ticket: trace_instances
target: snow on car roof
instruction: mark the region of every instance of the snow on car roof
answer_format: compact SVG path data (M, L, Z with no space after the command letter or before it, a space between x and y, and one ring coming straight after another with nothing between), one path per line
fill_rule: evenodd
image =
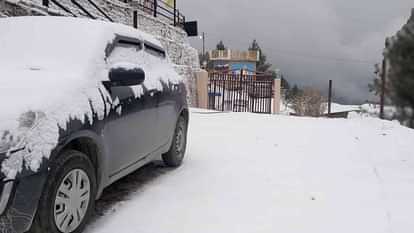
M11 66L17 65L24 68L43 68L68 69L72 70L77 69L90 63L92 59L102 58L107 45L113 41L116 35L120 35L135 38L143 41L147 41L156 46L162 48L161 43L154 37L146 33L129 26L96 20L67 17L31 16L27 17L13 17L0 19L0 46L1 50L0 57L0 64Z
M162 47L161 43L151 35L138 29L122 24L90 19L82 18L67 17L53 16L24 16L20 17L16 17L0 18L0 25L10 23L17 23L22 26L26 26L28 28L32 27L36 27L43 32L48 31L51 33L55 33L62 30L69 31L73 32L73 34L86 32L85 31L86 28L89 33L88 34L107 32L110 32L114 34L121 34L125 36L134 37L144 41L147 41L155 45ZM42 30L40 26L43 24L45 26L42 28L47 30ZM85 39L89 36L84 34Z

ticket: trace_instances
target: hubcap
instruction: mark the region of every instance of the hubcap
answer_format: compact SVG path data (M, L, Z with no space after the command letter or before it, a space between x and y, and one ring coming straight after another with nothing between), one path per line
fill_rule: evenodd
M181 153L183 152L185 145L185 135L184 131L182 127L180 127L177 133L176 138L176 152L180 154Z
M64 233L68 233L72 232L78 228L85 216L89 205L90 197L90 191L91 187L89 177L82 169L76 169L71 171L65 176L60 185L57 191L54 206L54 217L55 223L57 227L60 231Z

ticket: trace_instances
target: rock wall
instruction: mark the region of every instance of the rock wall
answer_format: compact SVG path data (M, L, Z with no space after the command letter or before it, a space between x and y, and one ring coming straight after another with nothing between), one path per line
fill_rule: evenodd
M189 104L196 103L197 98L196 87L196 80L195 73L200 70L198 54L197 50L191 47L188 40L187 35L181 28L175 27L160 19L151 16L139 9L131 7L131 4L124 3L117 0L94 0L95 3L102 9L116 22L129 25L133 25L133 11L138 10L138 28L153 35L160 40L163 45L166 49L172 62L176 65L176 71L184 77L189 91L188 96ZM69 0L59 0L57 1L71 11L73 15L65 11L51 3L49 8L42 6L42 0L0 0L0 17L38 15L54 15L67 16L88 17L86 14ZM98 19L107 21L108 19L96 9L91 4L84 0L77 1L89 12Z

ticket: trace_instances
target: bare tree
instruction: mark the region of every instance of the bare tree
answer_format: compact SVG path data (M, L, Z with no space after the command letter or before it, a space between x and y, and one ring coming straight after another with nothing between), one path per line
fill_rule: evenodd
M300 116L304 116L319 117L323 115L326 109L326 103L325 99L320 92L320 91L310 88L306 88L294 98L293 103L293 109L295 110L296 114Z

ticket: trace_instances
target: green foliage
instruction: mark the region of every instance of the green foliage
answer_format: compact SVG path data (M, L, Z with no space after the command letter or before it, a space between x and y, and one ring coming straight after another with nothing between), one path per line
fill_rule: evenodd
M381 80L379 78L375 78L372 83L368 84L369 91L377 96L379 96L381 92Z
M257 40L253 40L250 46L249 47L249 51L259 51L260 57L259 56L259 61L257 63L257 71L260 72L266 72L271 74L273 78L279 78L276 72L276 71L270 69L273 65L267 62L267 58L265 54L262 50ZM296 85L292 88L286 78L282 75L280 78L281 78L281 86L284 93L285 103L288 104L293 103L293 101L297 98L302 95L303 91Z
M259 51L260 57L258 62L257 63L257 71L262 72L268 72L272 64L268 63L267 62L267 58L264 52L262 52L262 50L257 41L258 40L253 40L253 41L249 48L249 51Z
M208 68L211 63L210 59L209 54L207 51L205 54L199 53L199 58L200 66L202 67L205 65L202 63L207 62L207 67L204 68Z
M282 89L289 91L290 89L290 85L288 81L287 81L283 75L281 77L281 85Z
M216 50L226 50L226 48L223 42L224 41L220 41L216 46Z
M386 58L389 64L388 80L392 90L391 99L395 105L399 108L400 118L408 123L409 126L414 128L414 34L409 34L404 36L399 37L387 51Z
M382 69L379 64L376 64L375 67L375 72L374 70L375 77L372 82L373 83L368 84L369 91L375 95L378 96L380 96L382 87L382 81L381 76L382 78L383 73ZM388 97L392 94L389 82L386 82L385 89L385 96ZM387 98L386 100L388 100Z
M374 70L375 77L372 82L373 83L368 84L369 91L377 96L379 96L381 92L381 81L380 76L382 71L378 63L377 65L376 63L375 68L375 72Z
M286 97L285 97L288 102L292 102L294 99L302 94L302 90L295 84L293 88L292 88L286 92Z

